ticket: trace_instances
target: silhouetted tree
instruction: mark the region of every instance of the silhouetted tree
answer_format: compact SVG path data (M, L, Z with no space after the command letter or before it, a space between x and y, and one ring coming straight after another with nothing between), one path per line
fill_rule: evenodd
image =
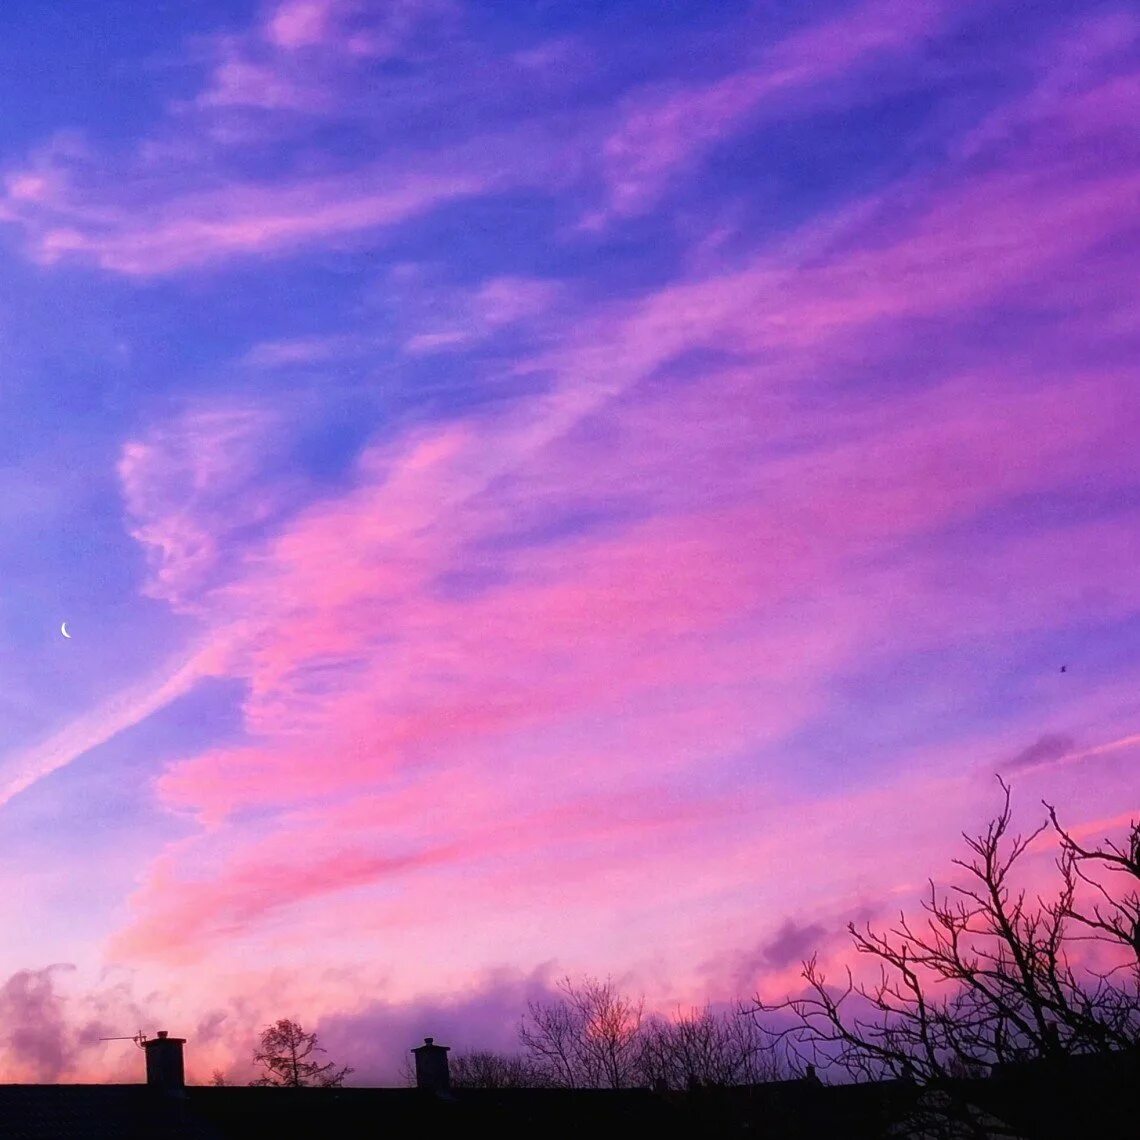
M210 1082L210 1086L222 1087L226 1086L230 1083L221 1069L214 1069Z
M458 1054L451 1060L450 1071L451 1086L458 1088L528 1088L545 1087L550 1083L543 1072L527 1057L482 1050L475 1050Z
M1079 1010L1079 1016L1090 1018L1086 1030L1102 1047L1114 1049L1140 1044L1140 1001L1136 1000L1140 985L1140 821L1132 820L1126 841L1122 844L1107 839L1098 847L1086 848L1058 823L1055 809L1046 803L1050 823L1061 844L1061 868L1070 887L1065 916L1120 960L1121 970L1095 975L1101 984L1091 996L1091 1008Z
M756 1084L791 1076L790 1068L772 1047L770 1037L754 1018L743 1016L744 1010L720 1012L705 1008L671 1020L652 1018L643 1026L639 1067L643 1082L651 1086L683 1089L698 1086L724 1086Z
M404 1087L416 1087L417 1081L414 1063L410 1057L405 1056L401 1061L398 1070L399 1080Z
M254 1060L266 1070L266 1074L250 1083L254 1085L293 1087L315 1086L326 1087L340 1086L347 1075L353 1071L350 1067L337 1067L332 1061L322 1064L310 1059L314 1054L326 1052L317 1043L316 1033L306 1033L297 1021L282 1019L262 1031Z
M849 925L855 949L878 963L878 981L856 982L849 968L843 986L829 985L814 956L803 964L807 994L774 1005L756 999L756 1011L793 1015L793 1026L776 1034L820 1062L838 1064L856 1078L904 1077L922 1081L987 1073L991 1065L1043 1057L1111 1052L1140 1045L1140 823L1131 823L1128 841L1086 848L1058 823L1055 811L1029 836L1010 836L1010 788L1001 780L1004 807L981 835L963 835L970 855L953 861L965 874L964 883L944 889L930 882L923 921L914 923L904 915L886 932ZM1031 900L1013 884L1013 871L1030 845L1050 827L1059 840L1058 885L1051 897Z
M562 996L551 1004L531 1002L520 1026L520 1039L536 1071L547 1084L559 1087L584 1088L622 1088L639 1085L642 1039L643 1001L630 999L618 993L609 979L603 982L589 976L577 984L567 977L557 984Z

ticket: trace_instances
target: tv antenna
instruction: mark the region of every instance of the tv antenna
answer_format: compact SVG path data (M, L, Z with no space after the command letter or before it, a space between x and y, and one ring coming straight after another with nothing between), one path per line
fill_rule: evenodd
M148 1039L145 1033L140 1030L133 1036L102 1037L97 1040L102 1041L124 1041L129 1040L134 1042L138 1047L142 1048Z

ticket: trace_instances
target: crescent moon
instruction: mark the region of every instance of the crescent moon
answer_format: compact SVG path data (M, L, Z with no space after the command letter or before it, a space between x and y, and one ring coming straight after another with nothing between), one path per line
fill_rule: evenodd
M68 631L67 626L69 622L65 621L61 624L60 631L65 638L71 639L72 635Z

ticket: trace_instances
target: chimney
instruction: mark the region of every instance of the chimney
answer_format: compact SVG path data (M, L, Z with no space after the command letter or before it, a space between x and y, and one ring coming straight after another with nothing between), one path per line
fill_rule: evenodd
M185 1082L183 1052L184 1039L170 1038L166 1030L158 1032L156 1037L143 1042L146 1058L147 1085L175 1095L184 1095Z
M449 1047L435 1045L433 1037L426 1037L423 1045L411 1050L415 1056L416 1083L418 1088L440 1095L448 1095L450 1088L448 1057Z

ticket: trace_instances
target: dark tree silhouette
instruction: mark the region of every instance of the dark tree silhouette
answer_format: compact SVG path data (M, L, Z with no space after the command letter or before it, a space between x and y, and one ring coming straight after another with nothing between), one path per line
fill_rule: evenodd
M549 1083L541 1070L527 1057L484 1050L474 1050L458 1054L452 1059L450 1067L450 1084L456 1088L531 1088L546 1087Z
M306 1033L297 1021L282 1019L262 1031L254 1060L266 1070L265 1074L250 1083L257 1086L301 1087L309 1086L330 1087L340 1086L347 1075L353 1071L350 1067L337 1067L332 1061L321 1064L311 1059L314 1054L326 1052L317 1043L316 1033Z
M587 977L577 983L567 977L557 984L562 997L550 1004L531 1002L520 1026L520 1039L532 1064L544 1083L558 1087L583 1088L624 1088L639 1085L642 1041L643 1001L630 999L618 993L611 981Z
M551 1003L531 1003L519 1031L525 1056L474 1050L452 1058L450 1083L457 1088L527 1088L550 1087L589 1088L724 1086L761 1083L791 1075L792 1068L773 1045L771 1038L741 1006L734 1011L694 1010L673 1020L643 1016L642 1002L619 993L611 982L588 978L576 982L567 977L557 985L562 997Z
M622 995L611 982L588 977L576 982L567 977L557 984L562 997L551 1003L531 1002L520 1028L520 1040L527 1053L520 1067L517 1059L481 1055L487 1073L472 1065L464 1081L492 1088L491 1080L518 1085L593 1088L725 1086L760 1083L790 1075L791 1069L782 1054L781 1044L742 1010L717 1013L708 1008L670 1019L643 1016L643 1000Z
M664 1087L677 1090L699 1086L751 1085L790 1077L791 1069L771 1046L770 1035L742 1009L717 1013L706 1007L670 1020L650 1018L643 1027L639 1068L644 1082L652 1087Z
M856 1078L906 1077L922 1082L988 1073L993 1065L1042 1058L1113 1052L1140 1045L1140 823L1131 823L1128 841L1086 848L1061 826L1051 806L1046 820L1028 836L1010 836L1010 788L1001 780L1004 806L982 835L963 835L970 854L953 862L965 875L962 883L939 889L931 880L921 922L903 916L887 931L848 926L856 950L877 962L880 974L873 983L856 982L850 969L842 986L829 985L814 956L803 964L806 994L773 1004L756 999L755 1011L792 1017L792 1025L775 1035L818 1064L836 1064ZM1030 899L1013 882L1016 867L1031 844L1050 829L1059 842L1056 889L1049 898Z

